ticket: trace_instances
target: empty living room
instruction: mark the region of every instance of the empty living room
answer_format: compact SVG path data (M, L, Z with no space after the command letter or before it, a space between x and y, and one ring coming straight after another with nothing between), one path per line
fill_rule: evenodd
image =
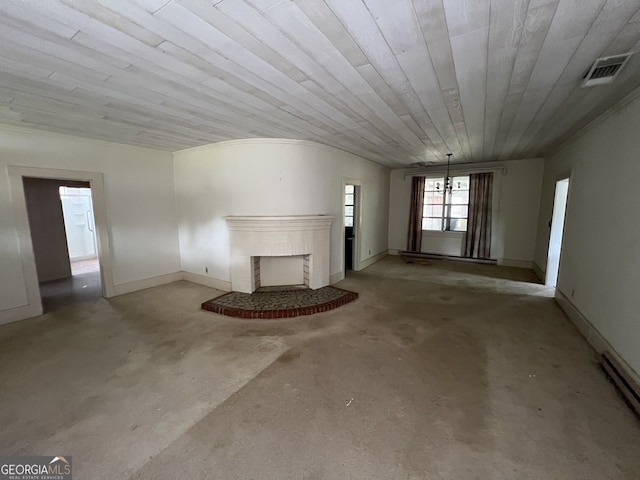
M640 0L4 0L0 10L0 479L144 479L589 480L640 479L640 193L634 191L640 180Z

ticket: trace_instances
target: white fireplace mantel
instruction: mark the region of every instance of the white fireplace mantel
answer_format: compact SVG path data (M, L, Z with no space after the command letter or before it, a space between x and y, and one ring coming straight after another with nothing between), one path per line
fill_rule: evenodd
M330 230L333 220L333 216L323 215L306 215L302 216L229 216L225 217L230 233L231 265L231 274L232 290L251 294L256 289L256 275L254 258L263 257L304 255L309 257L305 265L309 288L315 289L329 285L330 271Z

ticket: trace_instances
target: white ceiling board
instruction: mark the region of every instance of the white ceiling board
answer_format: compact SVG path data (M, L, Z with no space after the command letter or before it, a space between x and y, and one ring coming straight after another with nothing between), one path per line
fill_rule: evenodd
M458 88L460 105L466 129L467 142L463 143L463 152L466 158L472 157L472 152L483 152L484 132L488 46L490 18L490 2L470 2L466 0L444 0L443 4L449 30L451 48ZM464 144L468 145L468 150L464 148Z
M101 23L109 25L138 40L150 46L154 47L162 43L163 39L159 36L144 28L144 23L138 24L134 20L115 12L120 12L123 7L122 2L117 3L113 1L104 5L94 1L88 2L85 0L61 0L61 2L70 7L83 13L89 17L94 18Z
M575 132L583 127L590 121L594 119L638 87L638 78L640 78L640 59L637 54L633 55L614 83L600 87L586 88L575 88L558 102L558 105L545 121L531 129L532 137L522 148L522 152L533 151L540 151L540 141L547 144L545 152L549 152L565 141ZM637 34L640 30L639 25L635 25L636 38L629 33L634 23L630 20L619 32L625 32L615 36L610 45L596 46L597 50L601 52L596 58L612 51L621 52L637 52L640 47L640 42L637 38ZM631 8L625 9L619 6L615 11L626 15L630 15ZM562 83L552 94L564 87ZM605 42L608 36L604 36ZM610 46L615 43L615 47Z
M527 10L513 67L511 72L508 91L503 103L501 118L491 156L495 158L502 152L504 145L508 138L514 118L517 113L532 72L556 11L559 0L555 0Z
M493 152L497 135L500 128L500 122L518 49L527 12L527 0L495 0L491 3L490 16L485 105L485 120L483 150L484 157L490 158Z
M597 18L583 39L569 62L564 69L560 78L542 105L532 122L525 131L516 149L521 152L529 151L532 147L531 143L538 133L549 121L552 116L575 89L575 79L585 74L593 64L594 58L599 58L616 37L618 32L624 28L638 10L638 6L624 0L606 1Z
M425 110L430 112L429 116L440 136L444 141L448 150L469 153L462 148L456 133L455 124L449 115L436 71L434 69L416 13L410 0L395 1L395 16L386 16L387 4L384 0L367 0L366 6L376 20L385 39Z
M444 8L441 2L414 2L414 10L423 40L425 44L437 82L455 134L446 137L450 152L461 152L467 159L470 155L468 136L460 101L460 97Z
M280 137L312 140L337 147L391 167L423 162L443 162L450 151L458 162L537 157L556 148L585 125L640 85L640 51L633 57L614 84L588 89L579 87L585 71L597 57L636 50L640 41L640 0L246 0L46 0L6 0L0 3L0 122L87 137L173 151L219 141L241 138Z
M406 76L370 12L365 5L358 2L346 2L339 0L328 0L328 4L363 51L369 58L372 65L388 85L398 99L406 104L410 114L416 121L424 134L441 153L448 150L441 136Z
M308 76L317 80L307 82L308 85L315 85L335 95L340 104L338 108L348 106L355 114L358 122L365 122L372 131L377 131L390 138L387 142L412 145L421 144L419 139L398 117L362 77L351 63L333 47L332 43L324 36L296 5L289 2L281 2L264 13L273 25L268 26L286 33L288 45L279 45L289 52L300 53L294 62L299 65L304 65L303 69ZM242 11L237 21L243 21L250 18L247 11ZM324 95L315 87L313 92L323 97L330 103L333 97ZM315 83L324 79L329 82L329 86ZM243 3L234 2L229 4L237 8ZM393 137L402 137L398 143ZM263 31L268 29L261 25L260 30ZM310 44L321 48L309 48ZM268 37L264 42L269 42Z
M639 88L637 80L640 76L640 56L634 54L629 61L625 68L619 75L613 88L584 88L574 91L553 116L551 121L538 133L537 138L545 138L548 143L547 152L552 151L565 142L571 135L569 126L577 132L625 97ZM640 47L640 43L633 46L634 50ZM556 125L556 129L551 129L549 125ZM593 108L593 105L598 105L598 108Z
M334 108L332 92L310 90L299 80L298 82L272 66L268 61L255 55L250 48L242 48L246 45L237 45L232 50L245 56L244 61L235 57L231 57L234 64L231 68L240 68L244 65L252 65L261 70L263 78L261 80L269 83L275 88L280 89L280 95L294 95L297 104L298 97L305 105L301 107L303 111L311 106L316 111L321 113L328 124L336 131L356 131L358 126L356 122L358 118L350 110ZM207 44L215 45L215 50L220 50L221 56L225 49L220 47L226 45L228 49L232 38L239 38L238 34L229 36L222 34L222 30L226 30L230 24L228 19L212 10L203 11L203 5L193 1L184 1L187 6L196 10L208 23L198 19L193 12L187 12L185 8L180 6L175 7L177 14L170 13L173 4L167 5L159 13L167 16L166 21L182 23L184 32L188 33L194 25L198 25L198 39L208 38ZM218 26L219 31L211 28ZM371 144L375 148L378 144Z
M501 158L506 159L512 158L513 151L542 105L548 97L582 41L585 37L604 6L605 0L573 0L559 3L551 25L548 31L525 90L518 110L511 123L508 139L503 145Z
M80 30L78 26L71 27L56 20L45 17L36 9L24 9L24 0L3 0L3 6L2 10L6 16L22 22L26 22L26 27L30 24L36 24L39 28L65 38L70 39Z

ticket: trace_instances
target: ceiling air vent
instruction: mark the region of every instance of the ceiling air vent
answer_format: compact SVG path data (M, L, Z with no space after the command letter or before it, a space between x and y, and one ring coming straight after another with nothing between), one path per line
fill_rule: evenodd
M631 53L626 53L628 54L605 57L597 59L591 67L585 76L582 85L584 87L588 87L612 83L622 68L627 62L631 55Z

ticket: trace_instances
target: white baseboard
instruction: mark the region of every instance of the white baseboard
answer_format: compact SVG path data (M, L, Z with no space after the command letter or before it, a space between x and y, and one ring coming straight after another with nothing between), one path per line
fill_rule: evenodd
M337 283L345 278L345 274L344 271L341 271L330 275L330 284L332 285L336 283Z
M389 255L400 255L400 250L398 249L389 249L388 252Z
M625 370L625 372L636 384L640 384L640 376L618 353L597 329L592 324L587 318L560 290L556 288L555 299L558 304L565 313L578 329L587 341L598 354L608 351Z
M538 263L533 262L533 267L532 267L534 272L539 279L540 281L544 282L545 280L546 273L536 264Z
M181 271L120 284L114 286L114 296L121 295L159 286L179 281L184 280L225 291L231 291L231 283L217 279L187 272ZM28 305L1 311L0 312L0 325L11 323L42 315L43 313L41 305L36 306L32 305Z
M186 272L182 271L182 279L189 282L213 288L224 291L231 291L231 281L226 281L211 277L190 272Z
M521 268L533 269L533 261L527 261L515 259L502 258L498 260L497 264L501 266Z
M130 282L121 284L114 285L114 296L130 293L136 291L154 287L178 281L183 279L183 272L173 272L175 273L166 274Z
M361 260L359 265L360 269L360 271L379 261L390 254L388 250L383 250L383 251L365 260Z
M380 260L389 255L389 250L385 250L364 260L361 260L359 266L358 272L366 268ZM345 271L340 271L330 275L330 286L341 281L345 279Z
M11 323L38 316L42 315L43 311L41 305L34 305L30 304L23 306L14 308L6 310L0 311L0 325Z

